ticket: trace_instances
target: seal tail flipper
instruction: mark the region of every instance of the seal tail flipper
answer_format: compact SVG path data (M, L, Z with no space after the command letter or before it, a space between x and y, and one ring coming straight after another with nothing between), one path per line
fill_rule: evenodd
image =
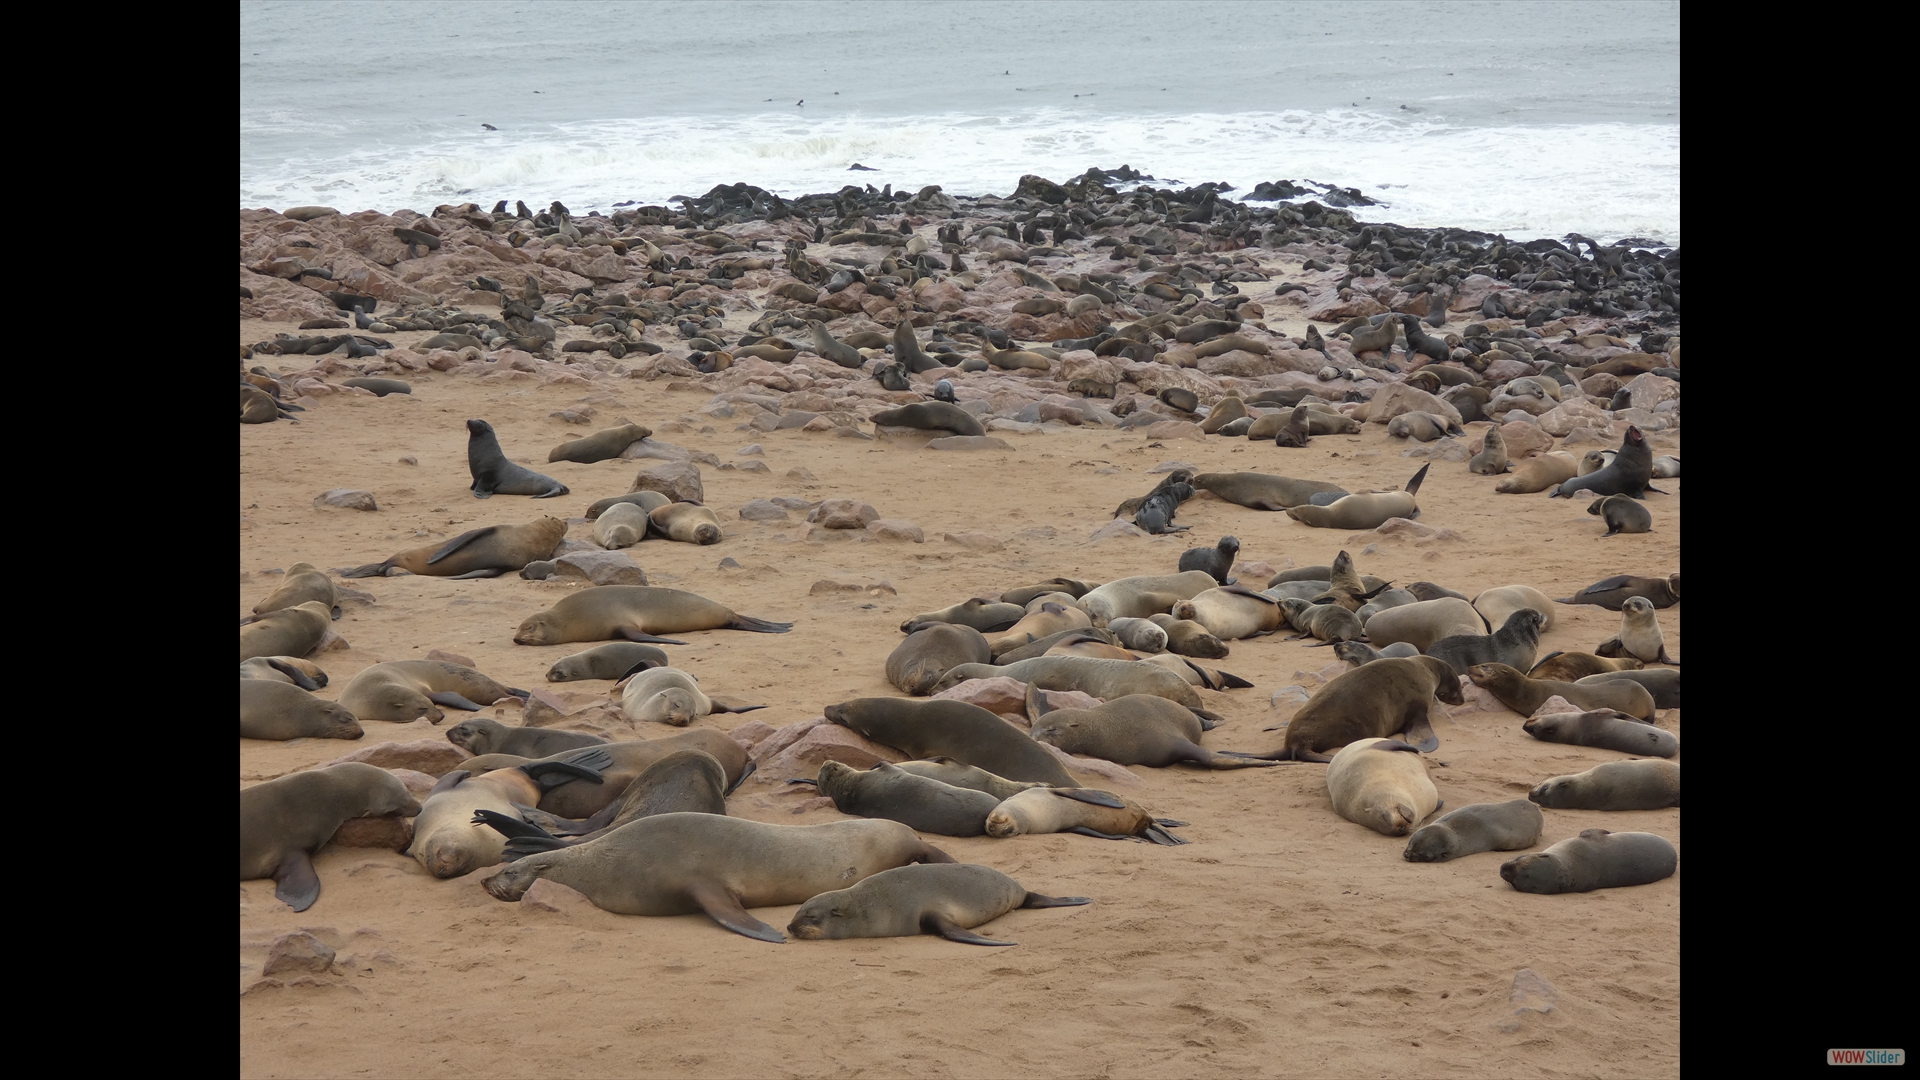
M451 576L448 580L459 580L482 579L502 576L506 571L501 568L488 568L471 571L463 574Z
M1228 752L1221 752L1202 759L1197 759L1199 763L1213 769L1229 769L1275 767L1279 762Z
M1025 695L1025 711L1029 721L1036 721L1049 712L1053 710L1047 701L1044 693L1037 684L1029 683Z
M308 852L297 850L288 853L276 868L272 876L276 884L275 896L298 912L304 912L316 902L320 891L320 883Z
M774 943L785 943L785 936L770 926L751 916L732 893L719 884L711 882L699 882L688 887L687 894L706 914L722 927L747 937Z
M784 782L788 784L803 784L818 787L818 781L814 778L790 778Z
M649 659L641 661L626 671L616 680L616 684L621 683L640 672L664 665L659 662Z
M1223 689L1244 688L1251 688L1254 684L1243 678L1223 670L1217 670Z
M534 824L491 810L481 809L475 812L470 822L476 826L487 826L508 839L525 838L553 838L547 831Z
M938 913L930 913L922 919L921 929L925 933L934 934L959 943L988 946L1014 946L1019 943L991 939L978 935L956 923L946 915Z
M561 837L582 835L607 826L613 816L614 804L586 819L576 820L565 818L514 802L514 809L521 814L523 821L530 825L536 826L550 835Z
M712 712L716 714L739 713L764 709L769 706L763 705L747 705L735 704L717 697L709 697L712 704Z
M630 641L644 643L661 643L683 645L688 644L683 641L654 636L634 628L626 627L619 627L615 632L619 638Z
M1410 495L1416 495L1431 465L1431 461L1420 469L1410 480L1404 490Z
M558 838L522 836L510 839L505 845L502 856L502 862L512 862L525 857L549 851L560 850L571 845L566 841Z
M1125 802L1111 793L1097 789L1075 788L1054 788L1050 791L1057 796L1117 810L1125 808Z
M319 688L319 684L300 669L275 658L267 658L266 663L274 670L286 676L299 688L310 692Z
M791 622L783 623L736 615L732 620L725 625L725 629L766 633L785 633L790 631L793 625Z
M1226 718L1221 715L1210 710L1202 709L1188 709L1203 721L1203 730L1210 730L1225 722Z
M342 578L364 578L384 575L389 563L384 561L375 563L364 564L353 568L337 571Z
M1165 846L1177 846L1186 844L1189 842L1169 833L1157 823L1147 827L1143 832L1143 837L1156 845Z
M1074 833L1110 840L1124 840L1132 838L1127 835L1103 833L1086 826L1077 826L1063 831Z
M465 711L479 711L484 707L457 693L449 691L436 691L425 694L428 699L436 704Z
M1091 903L1091 899L1087 897L1053 897L1031 892L1028 892L1021 908L1046 908L1087 905Z
M746 763L739 777L723 791L723 799L734 793L747 778L755 773L757 769L757 761L749 759Z
M429 798L444 791L451 790L472 774L467 770L455 770L442 775L428 794Z

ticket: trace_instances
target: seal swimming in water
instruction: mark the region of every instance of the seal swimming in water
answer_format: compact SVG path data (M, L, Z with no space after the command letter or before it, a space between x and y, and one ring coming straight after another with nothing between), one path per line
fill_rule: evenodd
M483 419L468 419L467 426L469 433L468 460L472 481L470 487L476 498L489 498L496 493L546 498L568 494L569 490L564 484L512 462L506 456L491 425Z
M599 908L619 914L665 916L704 913L726 929L761 941L784 942L784 935L747 913L747 908L795 904L883 871L915 862L951 863L952 857L920 840L907 825L870 818L805 826L782 826L708 814L672 813L639 818L586 843L522 857L482 883L491 897L518 902L537 879L546 878L580 891Z
M972 929L1017 908L1046 908L1091 904L1087 897L1051 897L1028 891L1012 878L987 866L957 864L915 864L877 873L848 889L820 894L801 905L786 930L796 938L805 940L913 936L927 932L960 943L993 946L1012 946L1018 943L991 939L972 933Z

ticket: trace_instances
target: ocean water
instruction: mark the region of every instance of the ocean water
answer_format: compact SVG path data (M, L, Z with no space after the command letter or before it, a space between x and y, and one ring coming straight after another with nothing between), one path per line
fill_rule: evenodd
M1356 209L1361 219L1481 229L1520 239L1579 232L1605 242L1627 236L1679 243L1679 10L1671 2L1180 3L977 0L963 3L783 2L304 3L259 1L240 5L240 205L426 211L443 202L563 201L578 214L632 201L655 204L742 180L788 196L858 184L913 190L932 183L955 195L1007 194L1027 172L1062 181L1093 167L1131 166L1157 178L1156 187L1231 182L1239 199L1263 180L1309 180L1357 188L1384 205Z

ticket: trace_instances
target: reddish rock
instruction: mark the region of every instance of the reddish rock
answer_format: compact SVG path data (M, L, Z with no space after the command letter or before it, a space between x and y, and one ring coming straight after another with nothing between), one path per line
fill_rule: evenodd
M869 504L851 499L826 499L809 514L806 520L827 529L840 529L844 530L865 529L868 524L881 518L879 512Z
M1426 412L1441 417L1451 424L1459 425L1462 418L1454 406L1430 393L1402 384L1393 384L1381 388L1366 405L1366 422L1384 424L1403 413Z
M584 580L596 585L646 585L648 581L643 570L624 551L582 551L554 558L556 577L563 579Z
M390 741L369 746L314 767L319 768L345 762L361 762L392 770L411 770L437 777L458 768L461 762L473 755L439 737L404 742Z
M762 755L755 775L764 783L782 782L794 778L812 778L817 776L821 764L829 759L863 770L869 769L881 762L900 762L907 757L893 748L872 742L847 728L822 721L783 749L769 757Z
M1663 401L1676 400L1680 397L1680 385L1678 381L1648 373L1635 376L1626 386L1632 408L1651 410Z
M644 490L657 491L676 501L704 503L704 495L700 472L696 465L682 461L645 466L638 471L629 490L630 493Z
M903 519L878 519L867 524L866 528L869 533L881 539L908 541L915 543L924 542L924 533L918 525Z
M730 730L727 734L751 755L751 751L760 743L775 733L776 729L764 721L758 720L751 720Z
M302 929L278 935L269 946L262 974L269 975L299 971L324 974L331 969L335 956L334 950L312 934Z

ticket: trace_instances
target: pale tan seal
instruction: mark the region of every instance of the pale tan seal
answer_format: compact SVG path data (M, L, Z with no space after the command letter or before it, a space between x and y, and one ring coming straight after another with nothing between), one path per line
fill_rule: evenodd
M693 675L677 668L667 666L649 668L629 676L622 691L622 712L631 722L656 722L683 727L698 717L716 713L735 713L755 710L765 706L736 706L714 700L702 691Z
M1106 629L1115 636L1123 647L1141 653L1156 654L1166 651L1169 639L1167 630L1150 619L1121 618L1110 621ZM1167 619L1172 616L1160 616Z
M589 588L565 597L548 610L526 618L515 632L515 644L544 645L622 639L632 641L683 644L654 634L720 629L782 634L791 630L792 623L778 623L738 615L723 605L695 594L667 588L610 585Z
M442 661L392 661L370 666L353 677L341 693L339 701L359 719L403 723L424 718L437 725L444 717L441 705L475 712L489 704L512 697L524 699L528 693L508 687L473 669Z
M1146 575L1121 578L1106 583L1082 596L1079 601L1096 627L1104 627L1112 619L1125 617L1144 618L1169 611L1173 604L1218 586L1216 581L1205 571L1195 570L1169 575Z
M241 680L264 680L286 683L310 691L326 686L330 680L328 674L314 662L291 656L261 656L242 661L238 668Z
M364 733L352 712L338 703L320 698L288 682L244 678L239 681L240 738L283 741L300 738L360 739Z
M1077 606L1070 607L1055 603L1045 603L1036 611L1030 612L1014 625L989 642L990 651L996 656L1031 643L1041 638L1067 630L1081 629L1092 625L1087 613Z
M703 545L719 543L724 537L720 521L713 511L706 506L687 502L677 502L654 510L648 515L657 533L673 541Z
M469 578L492 577L524 568L528 563L550 558L567 530L566 522L550 516L525 525L490 526L465 532L443 543L402 551L381 562L363 565L341 572L341 577L354 578L390 575L396 570L418 575Z
M311 771L297 772L240 791L240 881L271 877L276 883L275 896L299 912L311 907L320 894L320 883L311 861L311 854L326 843L346 820L369 815L416 815L422 808L396 776L386 770L365 763L347 762Z
M1089 788L1034 788L1005 799L987 816L987 834L998 839L1021 835L1072 832L1113 840L1136 836L1167 847L1187 843L1167 832L1163 826L1176 826L1182 823L1156 818L1138 804L1109 792Z
M1555 652L1540 660L1527 674L1534 679L1576 682L1585 677L1596 674L1639 669L1644 665L1633 657L1605 658L1584 652Z
M1452 597L1439 597L1378 612L1365 623L1366 636L1375 649L1402 641L1412 644L1423 652L1440 640L1450 636L1488 633L1488 627L1482 616L1468 600Z
M545 878L578 890L599 908L619 914L666 916L704 912L726 929L760 940L781 942L785 936L747 913L746 908L796 904L886 870L916 862L952 862L952 857L920 840L909 827L892 821L868 819L803 826L782 826L708 814L672 813L639 818L589 842L524 857L483 882L488 893L501 901L518 901L538 878Z
M1374 492L1348 495L1325 506L1297 505L1285 510L1290 517L1306 525L1317 528L1374 529L1394 518L1414 518L1419 512L1415 497L1431 463L1421 468L1400 491Z
M1670 759L1680 751L1677 738L1669 732L1610 709L1583 712L1559 713L1530 718L1523 723L1523 730L1540 741L1605 748L1631 754L1641 754Z
M299 562L288 567L281 585L252 608L253 614L260 615L312 601L321 602L337 620L340 613L335 585L325 573L309 563Z
M1501 627L1515 610L1525 608L1537 611L1542 615L1541 631L1552 630L1554 619L1554 602L1542 592L1530 586L1516 584L1486 590L1473 598L1472 605L1491 628Z
M1582 677L1571 681L1593 683L1608 681L1632 681L1644 687L1653 695L1656 709L1680 708L1681 674L1677 667L1660 667L1662 668L1630 669L1600 672Z
M1499 663L1478 664L1469 669L1468 676L1474 683L1487 690L1507 707L1523 716L1532 716L1550 697L1558 696L1581 710L1615 709L1649 722L1656 716L1652 695L1637 683L1621 682L1586 684L1529 678L1513 667Z
M1219 659L1229 656L1229 647L1200 624L1191 620L1176 619L1170 614L1157 614L1149 617L1148 621L1162 629L1166 637L1166 650L1182 657L1193 657L1205 659Z
M1412 833L1402 857L1410 862L1442 862L1481 852L1518 850L1530 847L1537 842L1544 823L1544 815L1537 805L1524 798L1501 803L1472 804L1450 812Z
M642 425L630 423L614 428L606 429L580 439L560 444L551 450L548 459L549 463L563 461L581 463L591 463L617 458L633 443L649 437L653 431Z
M1503 437L1497 425L1486 432L1482 449L1469 460L1469 473L1476 475L1499 475L1509 471L1511 464Z
M1622 623L1620 634L1593 650L1601 656L1631 656L1647 663L1679 664L1665 652L1662 632L1657 621L1652 602L1643 597L1626 598L1621 607Z
M786 930L796 938L806 940L913 936L928 932L959 943L1009 947L1018 943L989 939L970 930L1017 908L1046 908L1091 904L1087 897L1050 897L1029 891L1012 878L989 867L966 864L919 864L890 869L866 878L854 887L818 895L801 905Z
M1535 493L1556 487L1577 475L1578 461L1570 453L1556 451L1523 460L1513 467L1510 475L1497 484L1494 490L1498 493Z
M1655 834L1634 832L1614 833L1601 829L1586 829L1576 837L1556 843L1543 852L1523 855L1501 866L1501 877L1520 892L1554 894L1647 884L1668 878L1677 871L1677 854L1671 842Z
M1400 740L1369 738L1350 742L1331 758L1326 774L1328 793L1336 812L1346 819L1388 836L1404 836L1443 804L1417 748Z
M951 668L936 687L935 693L951 688L968 679L1004 676L1052 690L1078 690L1105 700L1140 693L1164 697L1190 709L1205 718L1218 722L1222 718L1208 709L1189 683L1163 668L1134 661L1076 656L1043 656L1006 665L967 664Z
M633 503L649 514L654 510L670 504L672 500L666 495L658 491L644 490L601 499L589 505L584 515L590 521L596 520L603 513L612 506L624 503Z
M323 640L333 619L328 606L319 601L308 601L293 607L280 609L255 618L240 628L240 663L261 656L284 656L303 657Z
M442 777L426 799L415 822L414 839L406 852L436 878L455 878L501 861L507 839L493 829L474 827L474 813L484 809L518 821L522 819L516 805L536 805L546 790L576 780L602 784L601 768L611 760L603 747L568 752L572 760L531 762L521 766L494 769L475 775L474 758Z
M1176 620L1190 620L1198 623L1217 639L1225 642L1275 632L1286 620L1277 602L1270 597L1242 586L1235 585L1208 589L1174 605L1169 613Z
M1608 578L1588 586L1572 596L1555 600L1561 604L1602 606L1611 610L1621 610L1626 600L1636 596L1645 598L1656 608L1666 608L1678 603L1680 592L1680 575L1676 573L1665 578L1622 575Z
M646 538L649 529L650 519L648 513L639 506L632 503L617 503L605 509L593 522L594 541L607 550L618 550L638 544Z
M1433 699L1449 704L1464 704L1459 682L1446 662L1424 656L1402 659L1380 659L1342 673L1322 687L1294 715L1287 726L1282 748L1267 758L1274 760L1325 762L1332 760L1327 752L1362 739L1402 735L1423 753L1439 748L1428 714Z

